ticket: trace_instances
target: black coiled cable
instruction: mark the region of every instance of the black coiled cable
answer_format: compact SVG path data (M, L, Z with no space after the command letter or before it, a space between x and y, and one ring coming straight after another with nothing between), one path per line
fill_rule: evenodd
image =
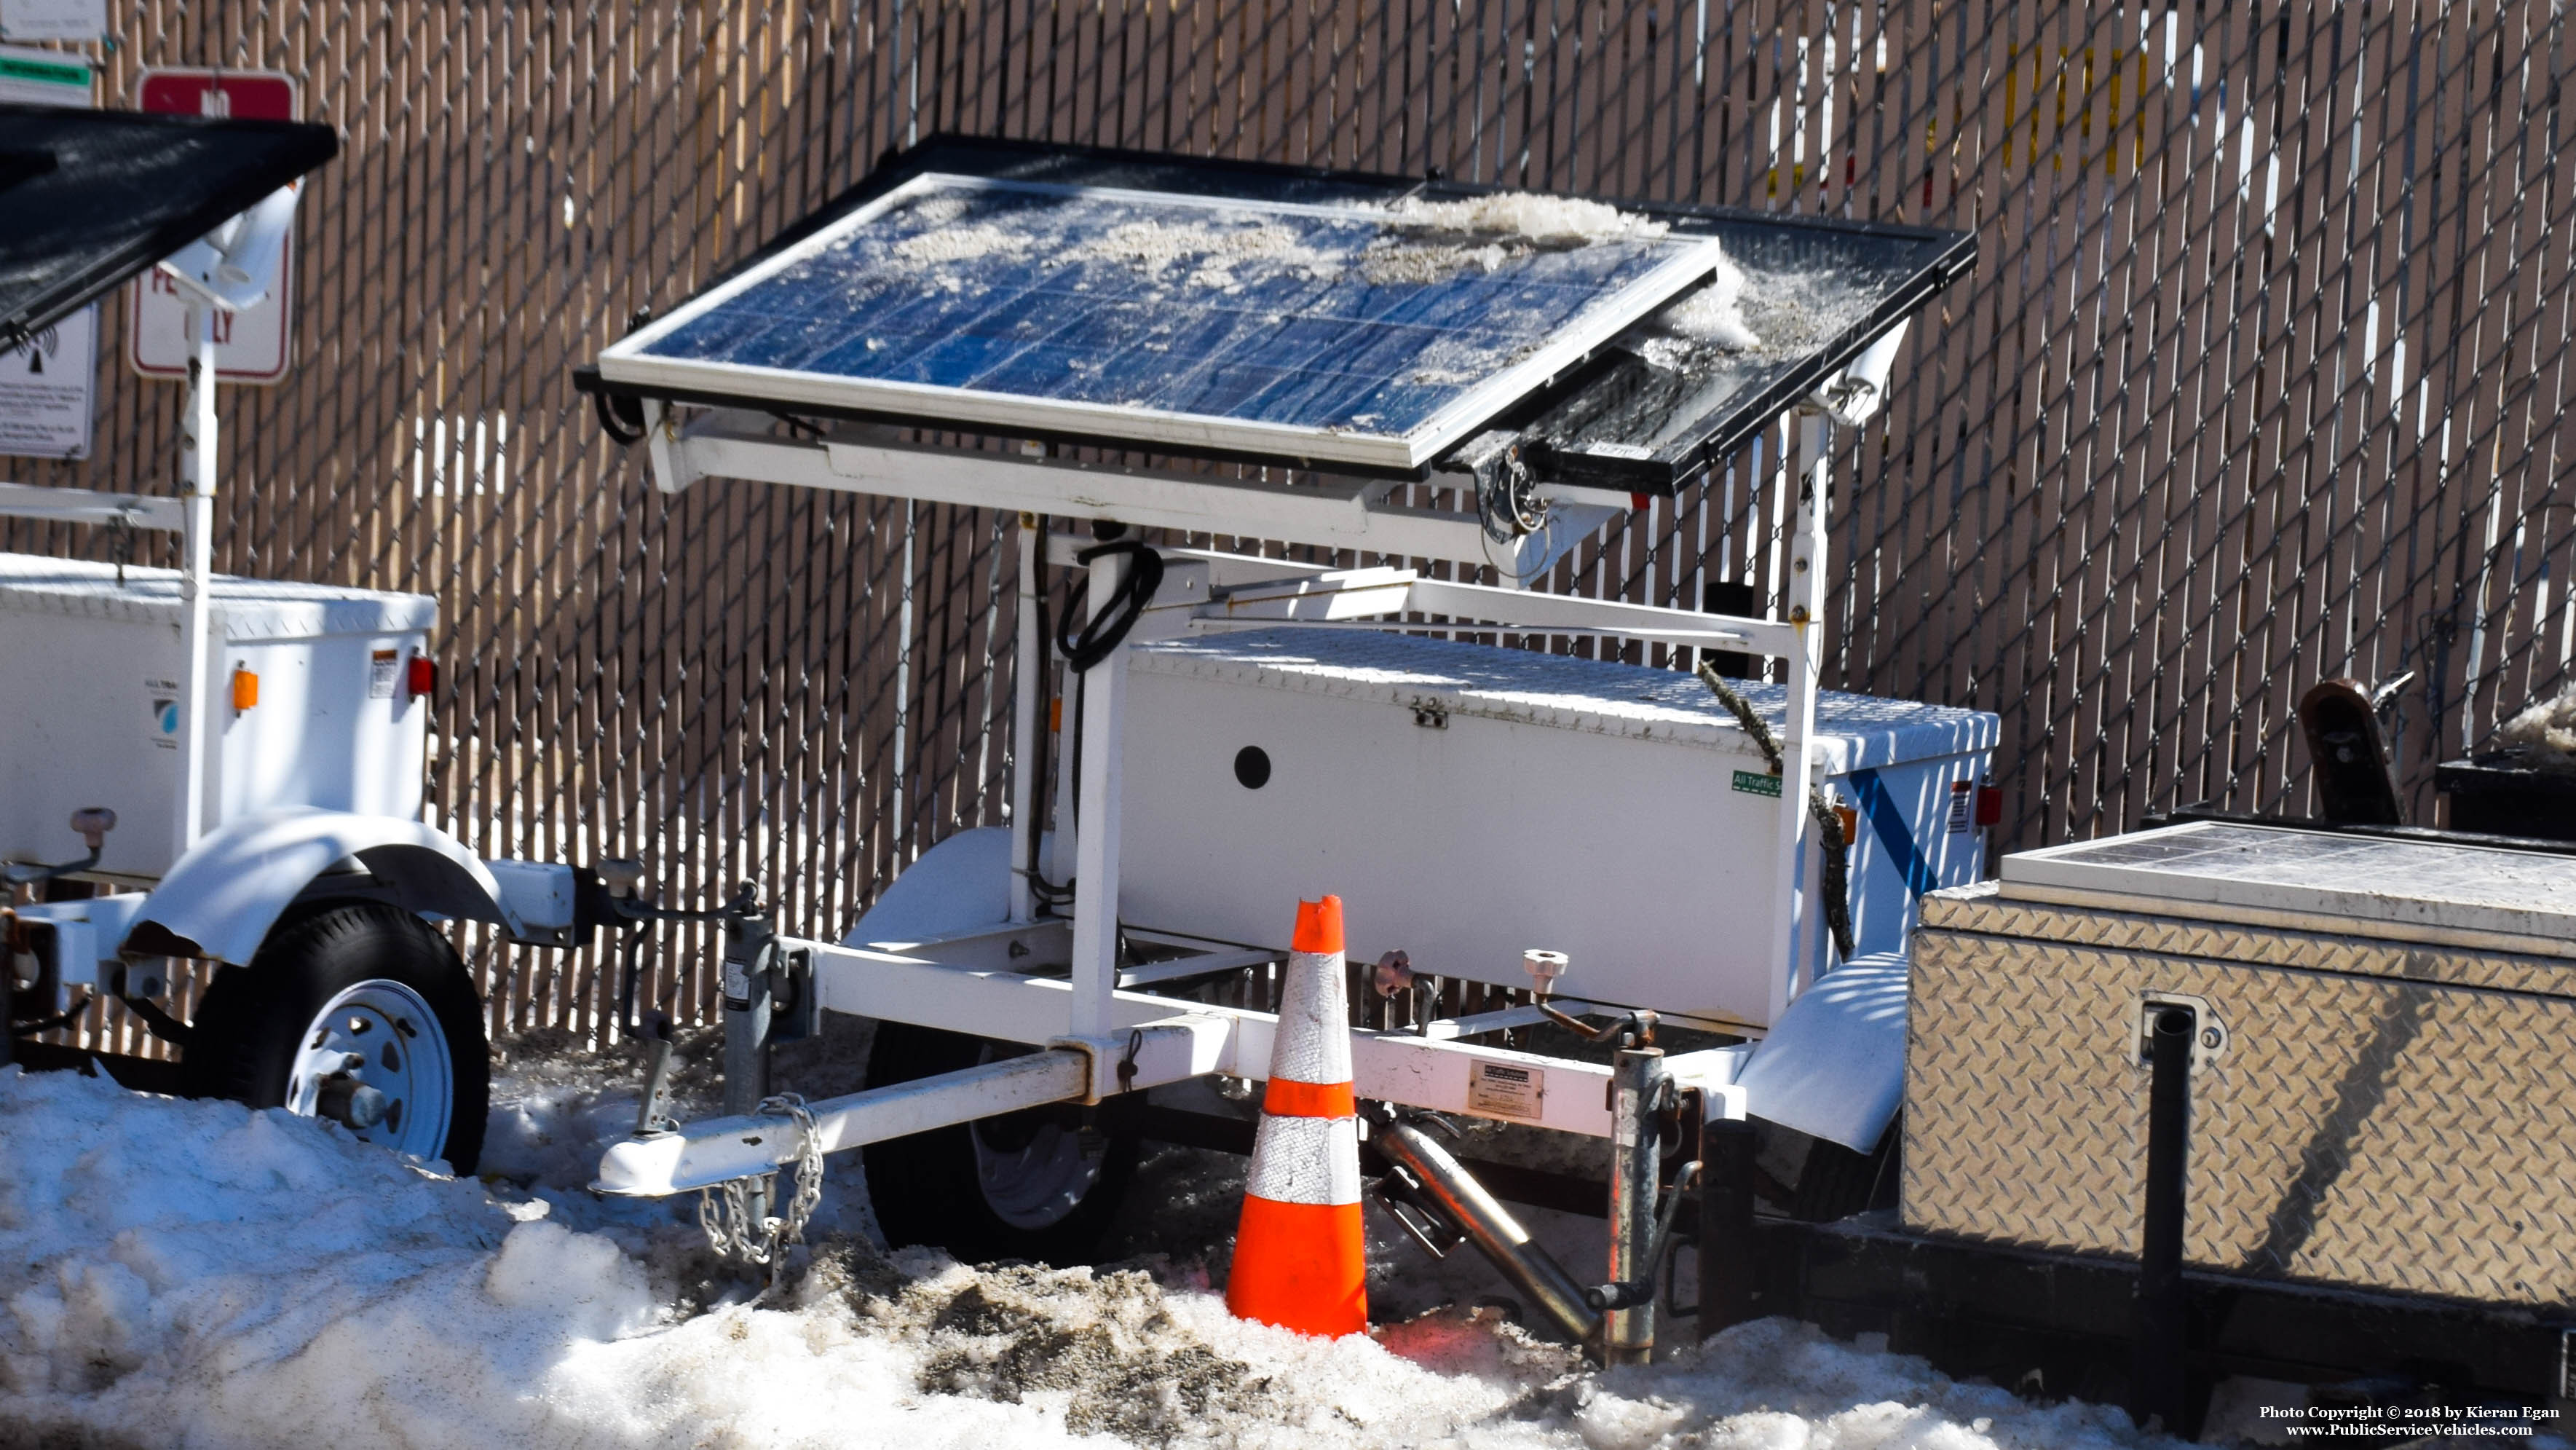
M1140 540L1114 540L1089 547L1077 554L1077 561L1088 567L1113 554L1130 555L1130 564L1105 606L1093 612L1078 632L1071 630L1069 618L1058 625L1054 641L1072 671L1085 672L1109 657L1150 603L1164 575L1163 562L1150 544Z

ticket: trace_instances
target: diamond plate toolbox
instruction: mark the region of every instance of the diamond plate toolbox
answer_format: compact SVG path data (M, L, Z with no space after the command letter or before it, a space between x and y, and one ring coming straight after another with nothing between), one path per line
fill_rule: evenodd
M2184 882L2164 899L2139 891L2134 871L2113 893L2028 884L2017 889L2009 859L2003 881L1928 896L1915 945L1903 1125L1902 1217L1910 1228L2026 1246L2133 1256L2140 1237L2148 1075L2136 1049L2144 1002L2186 1000L2202 1012L2202 1053L2193 1071L2185 1252L2192 1265L2250 1275L2539 1306L2576 1302L2576 939L2446 930L2415 907L2362 921L2289 894L2254 907L2197 907Z

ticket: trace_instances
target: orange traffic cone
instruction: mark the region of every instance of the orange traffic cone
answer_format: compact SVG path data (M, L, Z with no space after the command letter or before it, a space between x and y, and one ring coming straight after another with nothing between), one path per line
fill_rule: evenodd
M1311 1334L1338 1336L1366 1330L1365 1258L1356 1121L1345 992L1342 902L1329 894L1319 902L1301 901L1266 1091L1227 1288L1227 1305L1235 1315Z

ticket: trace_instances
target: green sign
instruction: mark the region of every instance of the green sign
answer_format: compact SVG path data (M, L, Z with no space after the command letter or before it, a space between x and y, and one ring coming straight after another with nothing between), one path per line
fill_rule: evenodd
M91 70L87 63L76 55L26 47L0 46L0 102L85 108L91 105Z
M1782 783L1779 776L1736 769L1733 773L1733 791L1769 797L1776 799L1781 795Z

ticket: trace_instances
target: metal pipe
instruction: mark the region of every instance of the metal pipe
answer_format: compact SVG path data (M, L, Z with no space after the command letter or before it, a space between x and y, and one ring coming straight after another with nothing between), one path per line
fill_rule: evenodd
M1612 1169L1610 1186L1608 1280L1613 1285L1647 1282L1650 1289L1642 1303L1610 1310L1604 1317L1603 1360L1606 1365L1650 1363L1655 1336L1651 1282L1659 1170L1659 1136L1654 1121L1655 1097L1662 1080L1664 1054L1659 1048L1643 1047L1621 1049L1614 1058L1612 1085Z
M1398 1122L1372 1131L1374 1145L1391 1161L1412 1172L1439 1207L1526 1299L1533 1303L1578 1342L1590 1342L1601 1328L1601 1317L1585 1303L1582 1286L1528 1234L1525 1228L1460 1164L1423 1131Z
M1699 1234L1698 1239L1699 1331L1703 1339L1756 1317L1753 1223L1756 1134L1751 1122L1739 1119L1722 1119L1702 1124Z
M1077 845L1071 976L1073 994L1065 1035L1096 1038L1110 1031L1117 964L1124 695L1126 691L1127 645L1123 640L1089 671L1075 671L1068 662L1065 673L1082 677L1078 803L1080 837ZM1112 608L1126 563L1121 555L1113 554L1092 561L1087 580L1089 618L1099 620Z
M1793 474L1784 448L1776 480L1787 508L1792 518L1783 540L1788 556L1782 581L1782 616L1794 632L1794 649L1784 658L1784 712L1781 730L1782 778L1774 857L1778 874L1772 905L1770 1020L1775 1021L1805 984L1821 914L1808 908L1805 886L1809 858L1806 802L1813 779L1809 749L1816 732L1816 713L1823 654L1824 573L1828 552L1827 518L1833 435L1831 421L1819 408L1802 407L1783 417L1799 424L1798 473Z
M1022 512L1016 531L1018 581L1011 748L1010 817L1011 858L1009 900L1010 921L1021 924L1035 919L1035 894L1028 873L1035 859L1038 824L1037 788L1047 743L1038 723L1038 703L1045 660L1039 620L1041 601L1038 595L1038 517Z
M1090 1055L1075 1049L1052 1049L810 1104L824 1152L830 1153L1048 1103L1083 1100L1090 1082ZM799 1157L801 1146L795 1124L782 1117L747 1115L698 1121L675 1131L631 1138L607 1149L592 1187L597 1192L630 1196L665 1196L770 1171Z
M214 704L207 657L211 627L211 539L218 464L216 308L204 299L191 300L186 314L191 346L181 444L183 455L182 500L183 518L180 590L183 607L181 635L182 652L181 799L177 827L179 854L183 856L205 832L205 755Z
M2187 1303L2182 1274L2190 1102L2191 1047L2196 1028L2195 1014L2184 1008L2166 1008L2156 1015L2151 1034L2147 1157L2140 1269L2137 1291L2131 1413L2141 1427L2159 1419L2167 1433L2186 1434Z

